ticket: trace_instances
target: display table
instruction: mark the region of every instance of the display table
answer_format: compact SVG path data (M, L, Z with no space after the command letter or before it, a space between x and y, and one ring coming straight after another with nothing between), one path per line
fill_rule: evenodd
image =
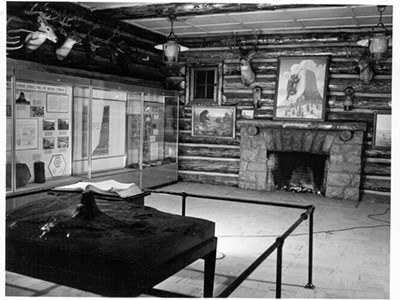
M175 215L159 211L153 208L122 201L112 201L95 199L93 192L79 193L63 193L59 195L49 195L45 199L36 201L8 212L6 222L6 270L49 281L105 296L131 297L146 293L151 294L151 288L198 259L205 259L204 288L204 297L212 297L217 239L215 237L215 223L202 219Z

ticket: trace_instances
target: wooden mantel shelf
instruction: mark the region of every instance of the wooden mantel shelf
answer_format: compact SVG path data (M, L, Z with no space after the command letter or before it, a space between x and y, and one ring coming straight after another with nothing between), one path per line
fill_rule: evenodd
M329 130L327 131L335 130L342 131L346 130L355 131L366 131L366 123L362 122L331 122L293 121L261 120L263 119L241 119L236 122L237 128L248 127L269 128L292 129L317 130Z

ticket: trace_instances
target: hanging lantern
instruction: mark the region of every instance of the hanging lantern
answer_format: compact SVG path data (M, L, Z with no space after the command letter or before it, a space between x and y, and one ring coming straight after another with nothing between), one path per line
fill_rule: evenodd
M372 29L372 37L370 43L370 51L374 59L379 60L383 59L388 49L388 41L387 30L382 21L382 14L385 10L387 6L378 6L378 10L380 14L380 18L378 23L377 26ZM375 29L379 29L381 26L383 30L384 28L384 32L375 32L374 33Z
M166 42L167 43L155 45L155 48L163 51L163 61L168 64L171 65L169 64L177 63L179 58L179 53L188 50L188 48L178 44L176 40L177 40L176 36L173 31L173 22L175 21L176 17L175 15L171 15L170 14L169 19L171 23L171 30Z

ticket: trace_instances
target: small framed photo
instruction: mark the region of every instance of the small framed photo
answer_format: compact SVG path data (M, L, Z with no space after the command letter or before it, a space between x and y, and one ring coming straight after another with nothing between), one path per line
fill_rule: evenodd
M197 137L208 137L231 138L231 139L235 138L236 112L236 107L207 106L192 106L192 136Z
M388 149L392 148L391 147L391 113L389 112L379 112L374 114L374 125L373 144L373 148Z
M63 137L58 137L57 140L57 148L69 148L69 137L67 136Z
M241 118L244 119L254 119L254 110L252 109L242 109L241 114Z
M43 149L46 150L51 149L55 149L55 138L53 137L43 137Z
M43 119L43 131L50 130L55 130L56 128L56 120L54 119Z
M58 130L69 130L69 119L67 118L59 118L58 121Z
M301 57L280 57L278 63L278 75L275 95L276 97L274 105L273 118L283 120L318 121L324 121L325 115L327 88L328 70L329 56L303 56Z

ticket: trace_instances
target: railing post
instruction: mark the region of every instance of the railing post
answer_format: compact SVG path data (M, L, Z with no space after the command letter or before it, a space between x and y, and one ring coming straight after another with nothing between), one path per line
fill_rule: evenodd
M183 192L182 193L182 216L185 216L186 207L186 203L187 193Z
M281 298L281 294L282 278L282 256L283 244L284 240L280 237L276 240L278 243L277 252L276 279L276 298Z
M308 266L308 282L305 286L305 288L310 289L315 289L315 287L312 282L313 262L313 223L315 206L312 206L310 214L309 223L309 247Z

